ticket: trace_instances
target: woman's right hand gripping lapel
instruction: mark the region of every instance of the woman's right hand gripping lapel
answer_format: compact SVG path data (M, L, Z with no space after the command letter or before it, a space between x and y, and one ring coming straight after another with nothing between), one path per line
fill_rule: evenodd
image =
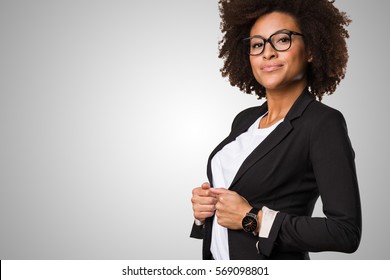
M217 198L210 191L210 184L206 182L199 187L192 189L192 196L191 200L195 219L204 224L205 219L213 216L215 212L215 205L217 202Z

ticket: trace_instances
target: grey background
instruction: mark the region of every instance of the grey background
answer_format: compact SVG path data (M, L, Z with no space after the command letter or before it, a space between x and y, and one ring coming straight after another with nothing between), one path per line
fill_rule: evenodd
M228 132L233 117L244 108L261 104L254 96L244 95L219 76L221 62L217 57L217 43L220 38L217 1L204 0L140 1L30 1L0 0L0 259L201 259L201 242L188 238L192 222L191 190L206 180L206 161L209 153ZM356 156L363 211L363 236L360 248L355 254L323 253L311 254L313 259L390 259L390 227L387 216L389 210L388 169L389 165L388 102L389 35L388 1L338 0L335 4L354 19L350 27L350 61L347 76L334 96L324 98L324 102L342 111L347 121ZM316 208L316 215L322 215L320 201Z

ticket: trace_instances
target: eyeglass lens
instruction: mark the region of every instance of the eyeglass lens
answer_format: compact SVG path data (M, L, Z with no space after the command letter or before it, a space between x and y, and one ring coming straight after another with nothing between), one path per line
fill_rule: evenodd
M291 34L287 33L276 33L278 34L273 34L268 40L266 40L260 37L254 37L250 38L249 53L252 55L257 55L261 54L264 50L266 42L268 41L271 45L276 51L284 51L288 50L291 46Z

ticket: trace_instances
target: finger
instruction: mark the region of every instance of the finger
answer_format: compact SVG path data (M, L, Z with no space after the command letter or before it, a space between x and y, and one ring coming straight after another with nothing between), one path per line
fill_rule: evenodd
M196 212L214 212L215 210L215 205L193 205L193 211Z
M213 194L218 195L224 194L230 192L230 191L224 188L210 188L210 192Z
M209 191L209 189L204 189L201 187L197 187L192 190L192 195L195 196L210 197L211 195Z
M210 184L207 182L206 182L202 184L201 187L201 188L205 190L210 189Z
M214 215L214 211L211 211L207 212L194 212L194 217L199 220L205 219L213 216Z
M194 204L205 205L214 205L216 204L218 200L216 198L208 196L207 197L199 196L196 195L191 198L191 202Z
M218 201L218 199L214 197L200 197L199 204L204 205L215 205Z

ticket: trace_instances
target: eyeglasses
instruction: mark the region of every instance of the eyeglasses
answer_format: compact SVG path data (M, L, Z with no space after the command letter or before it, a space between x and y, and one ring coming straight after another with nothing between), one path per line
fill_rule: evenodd
M260 55L264 52L267 41L272 47L276 51L281 52L286 51L291 48L292 42L291 36L294 35L301 36L305 36L302 34L297 32L286 30L281 30L273 34L267 39L266 39L259 35L252 36L241 40L246 46L249 55L254 56Z

